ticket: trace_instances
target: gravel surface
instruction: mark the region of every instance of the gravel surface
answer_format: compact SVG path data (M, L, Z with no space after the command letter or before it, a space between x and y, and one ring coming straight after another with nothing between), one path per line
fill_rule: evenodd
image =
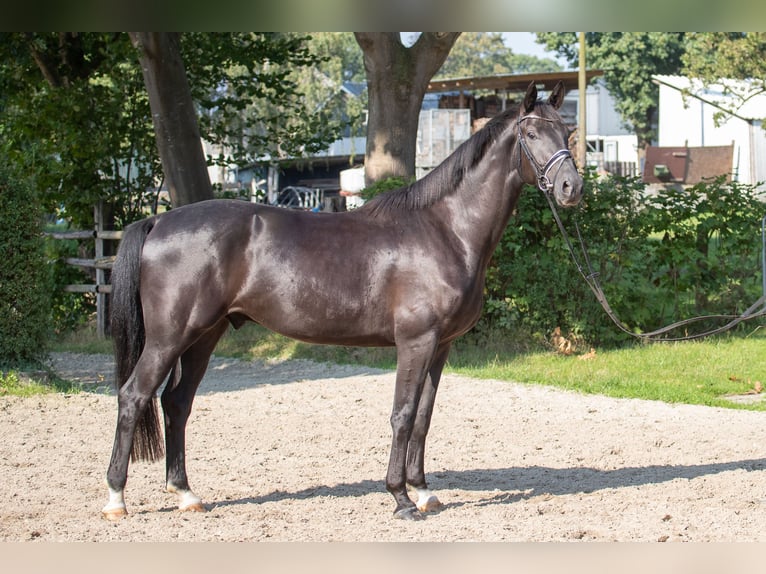
M445 375L438 397L426 454L426 474L445 507L416 524L392 519L393 500L383 486L390 444L389 411L393 397L393 372L298 361L267 363L214 358L197 397L188 428L187 464L192 487L210 509L206 514L177 512L175 496L164 492L164 463L132 463L126 493L129 516L115 524L102 519L99 511L108 499L104 480L116 421L116 400L111 388L113 363L110 356L59 353L52 356L53 368L62 376L80 381L88 390L74 395L53 394L28 398L0 397L0 541L733 541L766 541L766 427L762 413L582 395L548 388Z

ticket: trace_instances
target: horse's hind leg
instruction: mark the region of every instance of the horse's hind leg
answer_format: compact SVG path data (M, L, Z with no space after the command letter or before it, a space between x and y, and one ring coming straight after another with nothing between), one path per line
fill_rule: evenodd
M165 424L166 462L166 487L168 491L178 495L178 505L180 510L197 511L205 511L202 501L190 490L185 463L185 434L186 424L191 411L194 396L206 371L211 354L220 338L226 331L228 322L224 319L199 339L187 350L182 354L179 365L175 367L161 397Z
M112 454L107 472L107 483L109 490L109 502L101 511L106 519L115 520L127 514L124 498L124 491L135 431L144 412L150 405L155 393L169 372L174 359L171 355L144 350L127 382L118 391L118 417Z
M442 505L436 496L431 492L426 483L424 467L425 443L429 429L440 378L450 350L451 344L447 342L438 348L428 374L419 400L417 413L407 451L407 483L414 488L418 496L416 503L417 508L422 512L428 512L438 510Z

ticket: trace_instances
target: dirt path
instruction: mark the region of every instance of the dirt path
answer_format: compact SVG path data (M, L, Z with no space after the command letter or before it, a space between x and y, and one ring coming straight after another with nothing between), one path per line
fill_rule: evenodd
M211 510L206 514L177 513L174 497L164 492L164 465L139 463L131 465L126 495L130 517L115 524L100 519L100 509L106 502L105 474L116 420L116 401L109 389L112 373L111 357L56 354L52 363L61 375L85 382L90 391L74 395L52 395L23 399L0 396L0 541L456 541L548 541L571 540L630 541L766 541L766 422L762 413L586 396L544 388L446 375L438 396L427 452L427 476L446 508L421 523L392 520L393 501L383 484L390 442L389 413L393 389L393 372L297 361L267 364L215 358L196 400L189 426L187 462L192 486Z

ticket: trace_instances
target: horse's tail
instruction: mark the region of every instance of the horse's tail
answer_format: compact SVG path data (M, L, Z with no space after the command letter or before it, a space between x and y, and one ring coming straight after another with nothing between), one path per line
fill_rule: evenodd
M149 218L130 225L125 229L112 270L111 278L112 290L110 306L111 310L110 326L114 349L116 366L115 384L117 391L126 384L134 369L144 348L145 338L145 330L140 292L140 261L144 243L155 223L155 218ZM138 422L134 435L131 453L132 460L156 461L163 456L163 437L161 428L157 401L155 396L150 402Z

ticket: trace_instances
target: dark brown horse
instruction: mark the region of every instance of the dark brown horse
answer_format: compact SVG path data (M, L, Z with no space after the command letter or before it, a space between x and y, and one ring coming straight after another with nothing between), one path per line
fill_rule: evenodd
M441 505L428 489L424 471L424 448L440 377L453 341L477 323L481 310L486 268L525 183L536 184L564 207L577 204L582 194L582 180L567 149L568 132L557 111L564 99L563 85L557 85L546 102L537 102L537 88L531 83L521 105L494 118L425 178L404 188L379 196L354 212L318 214L233 201L212 201L189 205L137 223L126 230L113 271L112 326L117 364L118 416L114 446L107 474L110 498L102 513L111 520L127 514L123 495L130 458L157 459L163 454L155 393L168 378L160 400L164 411L167 491L178 493L180 509L205 510L189 487L185 465L185 429L194 396L217 342L229 327L253 321L282 334L311 343L362 346L396 346L397 367L391 423L393 439L385 486L396 500L395 517L415 520ZM417 505L407 494L408 483L418 495Z

